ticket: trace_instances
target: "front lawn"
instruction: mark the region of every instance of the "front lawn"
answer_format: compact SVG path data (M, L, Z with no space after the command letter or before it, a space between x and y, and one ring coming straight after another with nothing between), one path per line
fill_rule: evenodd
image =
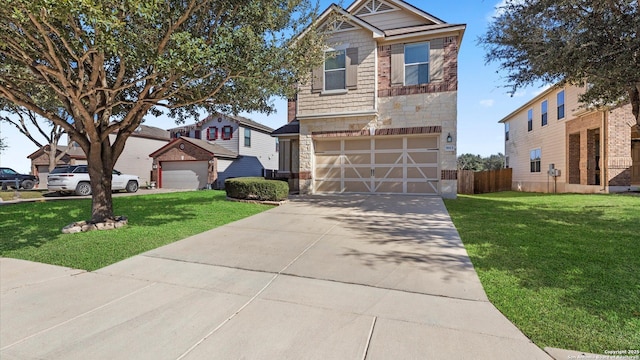
M91 200L87 199L26 203L0 206L0 256L29 260L91 271L155 248L258 213L271 208L266 205L226 201L225 191L192 191L188 192L144 195L113 198L115 214L127 216L130 224L118 230L96 231L74 234L61 234L61 228L73 222L90 219Z
M572 194L552 195L506 192L471 196L460 195L457 200L445 200L446 205L464 243L489 299L508 318L540 347L554 347L602 354L607 350L634 350L640 348L640 197L617 195L580 195Z

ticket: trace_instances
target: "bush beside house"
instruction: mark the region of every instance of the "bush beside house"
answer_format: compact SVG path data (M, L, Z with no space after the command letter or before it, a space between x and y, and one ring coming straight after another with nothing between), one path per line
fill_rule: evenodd
M228 197L239 199L266 201L280 201L285 200L288 196L289 190L289 186L287 182L276 180L268 180L258 177L245 177L241 178L225 179L225 189Z

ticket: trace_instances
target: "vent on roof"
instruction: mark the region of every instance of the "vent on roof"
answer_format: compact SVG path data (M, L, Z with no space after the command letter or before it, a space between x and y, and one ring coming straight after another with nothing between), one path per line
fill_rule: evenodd
M353 24L346 22L343 21L337 28L337 29L342 30L346 30L355 28L355 26Z
M357 16L367 15L381 12L395 10L394 7L380 0L371 0L358 10L355 14Z
M334 21L329 24L324 25L320 27L320 31L344 31L353 29L357 28L357 26L348 22L344 21L336 21L338 20Z

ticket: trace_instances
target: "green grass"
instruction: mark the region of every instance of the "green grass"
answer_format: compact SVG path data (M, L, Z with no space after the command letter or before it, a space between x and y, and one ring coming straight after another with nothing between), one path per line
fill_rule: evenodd
M602 354L606 350L640 349L640 197L617 195L580 195L572 194L552 195L506 192L471 196L460 195L457 200L446 200L446 205L463 241L489 299L510 320L540 347L554 347Z
M155 248L258 213L271 208L266 205L225 201L226 195L224 191L197 191L189 192L121 197L114 197L114 214L128 216L129 224L121 229L73 234L62 234L61 229L72 222L90 219L91 199L85 199L42 202L34 202L0 206L0 256L29 260L91 271Z

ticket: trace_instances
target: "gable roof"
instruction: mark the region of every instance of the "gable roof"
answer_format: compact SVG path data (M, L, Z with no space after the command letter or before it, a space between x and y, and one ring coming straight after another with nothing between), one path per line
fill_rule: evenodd
M67 151L67 155L71 158L76 159L86 159L86 156L82 149L78 146L73 146ZM49 149L51 145L45 145L34 152L28 155L27 158L34 159L44 154L45 149ZM67 146L58 145L56 148L56 155L66 150Z
M182 137L175 139L152 153L148 156L154 158L170 149L179 145L180 143L187 142L204 150L211 154L211 156L221 157L228 158L237 158L239 155L219 145L210 143L203 140L185 137Z
M335 4L332 4L313 22L317 24L321 24L328 19L330 15L334 12L338 13L342 17L348 22L351 22L360 26L372 32L374 38L380 38L384 37L384 31L372 25L359 17L355 16L339 6ZM312 25L310 25L295 38L294 42L299 39L303 37L308 32Z
M153 139L164 140L170 140L170 136L169 131L156 127L144 125L140 125L137 129L135 129L131 136L138 137Z
M384 2L387 2L400 8L406 10L426 19L435 24L442 24L446 23L446 22L418 8L404 1L400 0L384 0ZM350 13L352 13L367 2L372 0L355 0L352 4L348 6L346 10Z

